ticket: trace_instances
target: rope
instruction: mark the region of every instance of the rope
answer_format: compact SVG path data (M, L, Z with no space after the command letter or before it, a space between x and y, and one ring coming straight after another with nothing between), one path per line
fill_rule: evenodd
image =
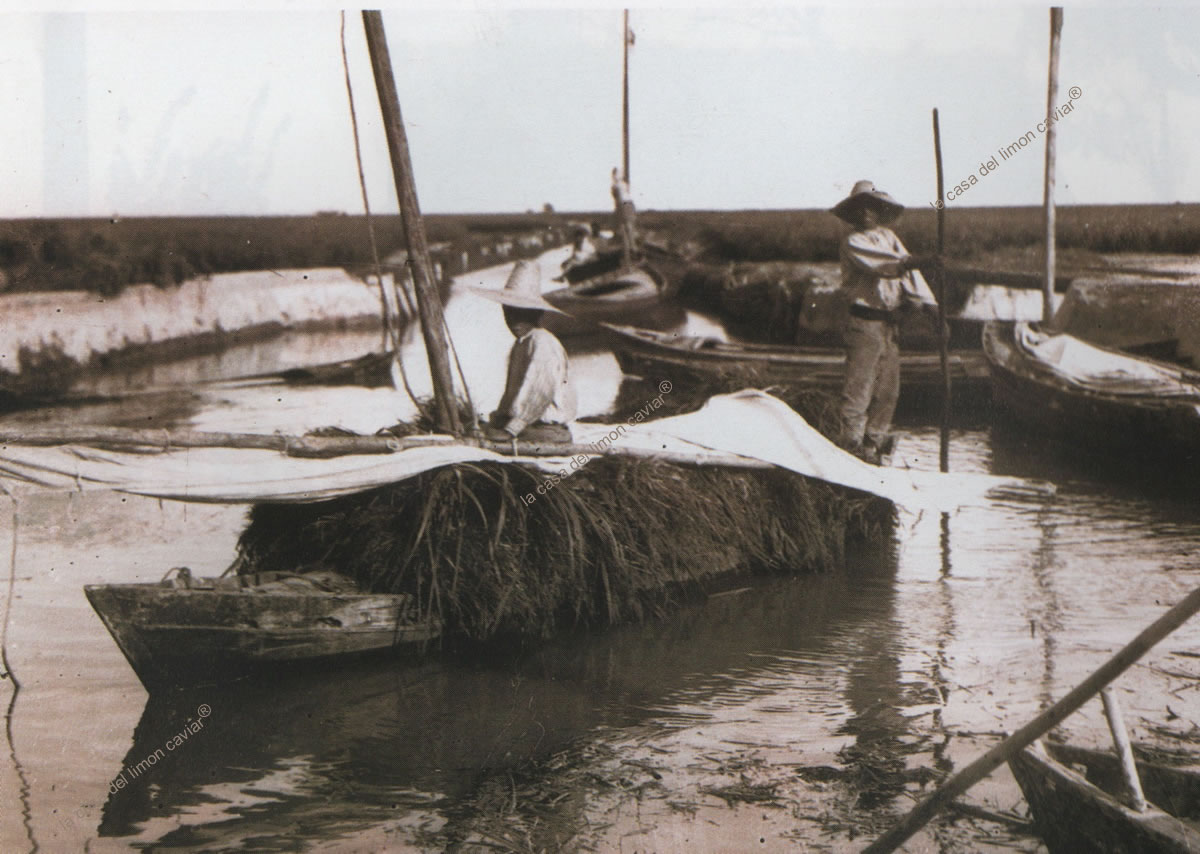
M378 281L383 305L384 337L384 348L390 343L393 354L393 363L398 369L403 387L414 406L419 408L416 397L409 383L400 355L401 344L398 326L394 321L386 293L365 180L356 112L348 63L345 35L345 11L340 12L340 39L344 76L349 106L357 168L374 271ZM403 292L402 288L392 290Z
M478 432L480 428L479 423L478 413L473 403L457 352L454 342L443 313L443 328L445 329L447 341L454 361L457 372L461 381L463 390L471 417L472 427L472 432Z
M11 606L14 597L19 515L17 498L10 490L7 485L0 481L0 487L8 496L12 503L12 537L10 555L10 565L6 598L3 621L0 625L0 663L3 667L4 672L0 674L0 679L7 678L13 682L14 693L20 690L20 684L10 664L7 653L7 634L10 622Z

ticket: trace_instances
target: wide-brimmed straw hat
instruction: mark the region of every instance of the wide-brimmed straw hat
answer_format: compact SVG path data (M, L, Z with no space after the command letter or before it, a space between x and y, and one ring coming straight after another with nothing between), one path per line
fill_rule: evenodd
M880 214L881 220L886 223L895 220L904 211L904 206L885 192L877 189L870 180L861 180L856 183L848 196L831 209L832 213L847 222L855 223L855 215L863 206L873 206Z
M541 294L541 270L536 261L526 260L518 260L514 266L503 288L499 290L475 287L469 289L478 295L498 303L518 308L548 311L566 314L544 299Z

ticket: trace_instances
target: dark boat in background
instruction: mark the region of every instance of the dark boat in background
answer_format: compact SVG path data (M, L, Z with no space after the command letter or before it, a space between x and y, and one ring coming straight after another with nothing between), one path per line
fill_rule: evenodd
M146 689L222 681L292 665L311 665L408 647L418 648L439 636L440 625L418 619L415 598L408 594L363 594L352 581L333 572L237 574L214 579L196 579L184 568L158 583L87 585L84 593Z
M570 317L548 313L544 320L545 327L557 335L568 336L600 333L599 323L633 323L655 329L669 329L684 323L686 316L685 309L674 300L686 261L665 249L646 243L641 258L633 268L621 268L621 250L606 250L596 259L565 271L562 277L569 283L566 287L544 293L545 299Z
M835 348L727 342L711 338L677 335L628 326L608 324L612 347L625 373L645 376L664 372L682 372L708 382L737 382L759 387L775 385L816 387L834 391L842 386L845 367L845 351ZM902 394L929 393L940 396L943 386L939 354L901 352ZM949 363L955 393L971 394L988 391L988 368L981 352L965 350L950 352Z
M1115 793L1122 792L1123 780L1120 760L1114 755L1064 744L1036 742L1008 762L1031 810L1036 828L1052 854L1072 852L1200 852L1200 766L1178 767L1142 760L1135 763L1149 807L1142 813L1124 804Z
M1066 360L1057 363L1034 351L1027 343L1029 325L994 321L984 327L983 344L991 374L996 413L1030 431L1104 449L1119 448L1140 456L1156 456L1181 461L1195 458L1200 449L1200 373L1173 364L1093 345L1067 334L1055 334L1055 346L1076 348L1080 356L1075 362L1092 370L1091 377L1068 370Z

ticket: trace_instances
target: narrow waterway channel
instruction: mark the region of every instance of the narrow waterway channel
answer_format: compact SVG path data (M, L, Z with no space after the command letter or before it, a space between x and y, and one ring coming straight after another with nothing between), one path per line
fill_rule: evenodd
M901 515L890 542L854 553L840 573L763 582L683 608L672 617L521 649L501 648L419 662L377 662L268 682L149 698L83 596L83 584L156 579L183 563L199 574L219 573L230 563L247 508L172 503L109 493L19 493L0 514L0 552L15 555L15 586L6 644L19 682L0 768L0 851L246 850L251 851L509 850L692 851L858 850L944 774L969 762L1063 694L1200 580L1200 523L1193 496L1074 467L971 419L952 433L951 470L1051 476L1060 486L1055 498L1034 502L997 501L944 517ZM412 412L403 393L382 389L191 383L142 405L147 422L236 431L298 431L331 424L372 431ZM1116 683L1136 740L1200 748L1200 625L1193 620ZM493 406L503 380L504 331L494 306L459 295L448 306L460 357L481 411ZM924 831L909 844L912 851L1040 850L1036 838L1000 824L965 818ZM594 351L572 356L586 415L607 412L619 390L620 372L610 353ZM894 464L936 469L938 429L913 422L902 428ZM1019 792L1005 769L972 791L972 799L996 811L1024 812ZM1066 731L1085 744L1106 742L1097 702L1067 721ZM112 406L41 414L46 419L104 421L131 410Z

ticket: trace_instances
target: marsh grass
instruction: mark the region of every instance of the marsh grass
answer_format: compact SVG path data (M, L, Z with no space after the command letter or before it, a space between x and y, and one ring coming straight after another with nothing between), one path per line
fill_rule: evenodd
M257 505L239 542L243 571L288 570L320 565L351 575L367 590L415 594L425 615L443 620L450 635L480 640L502 635L548 637L560 631L634 621L667 612L720 573L754 571L784 574L831 570L841 565L848 536L876 536L891 517L888 504L780 470L742 470L599 457L546 490L547 474L529 467L496 463L443 467L370 492L311 505Z
M713 262L756 261L837 261L838 243L847 227L825 210L766 210L727 212L647 212L638 220L644 228L662 231L673 245L694 244L701 259ZM1106 205L1060 206L1057 211L1057 244L1060 249L1099 253L1157 253L1190 254L1200 250L1200 204L1166 205ZM978 260L990 253L1039 246L1043 243L1043 215L1040 207L950 208L946 212L945 252L950 258ZM932 252L936 247L936 212L927 206L912 206L893 226L911 252Z
M0 221L0 273L10 290L85 289L113 295L129 284L172 285L197 275L254 270L332 266L359 267L371 262L364 217L326 213L302 217L241 217L37 219ZM638 218L642 233L701 262L716 263L743 261L837 261L837 244L846 226L822 209L729 211L643 211ZM1061 206L1058 210L1058 248L1103 253L1194 253L1200 250L1200 204ZM447 261L467 254L472 269L505 260L486 250L489 245L523 235L543 234L564 241L568 222L583 220L602 226L611 221L611 211L567 213L544 212L516 214L437 214L424 217L430 243L444 244ZM947 212L946 254L955 259L980 259L991 253L1037 246L1042 242L1042 213L1038 207L950 208ZM936 214L930 207L913 204L895 227L911 251L932 252L936 237ZM375 216L377 240L384 256L402 247L399 216ZM539 250L515 246L515 256Z

